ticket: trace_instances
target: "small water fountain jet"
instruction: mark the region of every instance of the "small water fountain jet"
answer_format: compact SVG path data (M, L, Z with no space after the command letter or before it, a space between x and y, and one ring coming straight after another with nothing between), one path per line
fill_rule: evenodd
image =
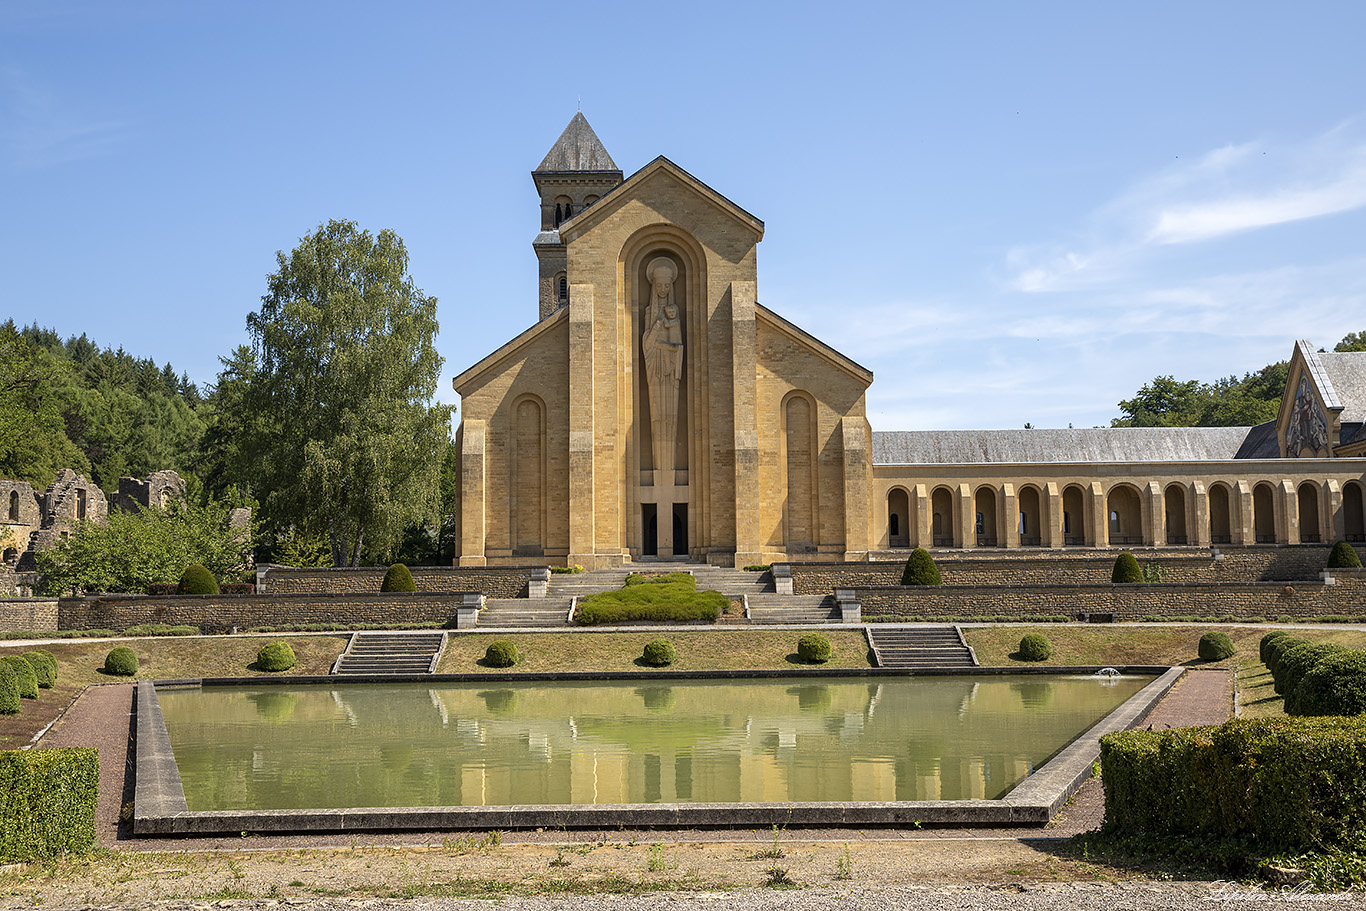
M1113 667L1106 667L1096 671L1096 676L1113 679L1121 676L1121 672Z

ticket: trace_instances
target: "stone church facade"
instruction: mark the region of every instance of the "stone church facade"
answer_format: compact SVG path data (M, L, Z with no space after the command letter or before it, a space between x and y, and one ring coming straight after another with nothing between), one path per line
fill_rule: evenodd
M1277 422L1257 427L1058 430L872 432L864 406L873 373L757 302L757 253L763 222L662 156L625 178L581 114L577 114L532 176L540 198L540 231L532 242L539 261L539 322L453 379L463 415L456 436L460 456L459 565L476 566L546 561L594 568L650 559L682 559L740 566L781 561L861 561L913 547L1217 546L1363 540L1363 480L1366 474L1366 355L1320 353L1305 341L1295 347L1286 397Z

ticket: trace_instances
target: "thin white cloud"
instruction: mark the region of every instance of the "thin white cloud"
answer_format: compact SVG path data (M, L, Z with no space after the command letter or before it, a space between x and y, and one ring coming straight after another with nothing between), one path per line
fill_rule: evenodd
M1130 276L1137 266L1163 247L1198 243L1294 222L1366 208L1366 134L1359 118L1305 141L1291 144L1253 142L1216 148L1189 163L1173 166L1140 182L1097 211L1071 242L1019 245L1007 253L1005 286L1011 290L1032 294L1098 288Z
M0 70L0 148L7 163L13 167L27 169L99 157L114 152L126 142L131 131L131 121L85 116L58 98L55 92L36 83L17 68L11 66Z

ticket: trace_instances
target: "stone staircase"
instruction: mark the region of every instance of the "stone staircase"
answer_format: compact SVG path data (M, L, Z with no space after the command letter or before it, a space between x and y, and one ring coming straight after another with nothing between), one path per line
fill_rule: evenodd
M442 632L355 632L347 648L334 665L332 671L334 675L380 674L426 674L432 672L445 645L446 634Z
M566 626L566 620L572 597L553 594L543 599L487 599L477 618L477 626L493 628L540 627Z
M892 668L934 668L979 666L974 654L965 644L957 627L889 627L869 626L868 633L878 666Z
M757 593L748 595L751 623L764 625L779 624L803 625L837 623L842 619L832 595L779 595L775 593Z

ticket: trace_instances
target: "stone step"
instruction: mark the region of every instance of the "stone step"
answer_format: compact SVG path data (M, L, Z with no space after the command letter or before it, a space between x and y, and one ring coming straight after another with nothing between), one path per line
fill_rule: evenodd
M869 627L869 636L878 665L882 667L901 668L970 667L977 664L972 652L963 644L955 627L878 628Z
M353 635L346 651L338 660L332 672L337 675L358 674L408 674L429 673L445 644L445 633L402 633L358 632Z

